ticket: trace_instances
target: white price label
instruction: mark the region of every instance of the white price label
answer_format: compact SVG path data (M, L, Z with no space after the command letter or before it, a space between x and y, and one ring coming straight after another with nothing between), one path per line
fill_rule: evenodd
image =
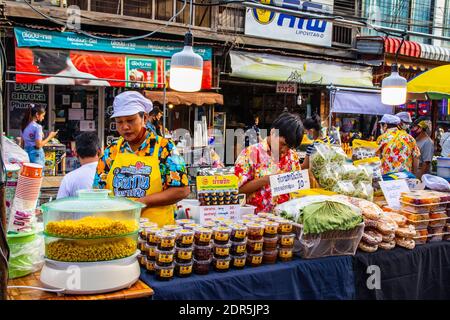
M402 179L400 180L380 181L379 183L385 198L389 206L394 209L398 209L401 207L400 200L401 193L410 191L406 179Z
M271 188L272 196L276 196L290 193L295 192L299 190L306 189L310 189L310 182L309 177L308 170L301 170L303 171L298 171L276 175L270 176L270 184Z

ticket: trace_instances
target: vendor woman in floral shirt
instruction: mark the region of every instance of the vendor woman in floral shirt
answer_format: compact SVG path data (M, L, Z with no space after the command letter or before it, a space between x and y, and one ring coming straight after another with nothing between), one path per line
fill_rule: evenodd
M177 154L173 142L157 135L153 132L145 128L150 101L137 92L129 91L117 95L113 103L114 113L112 117L116 121L117 130L121 136L118 140L107 147L98 163L97 170L94 180L94 188L104 188L112 190L115 196L123 196L141 202L146 206L140 215L161 226L174 223L174 204L183 199L189 194L188 179L184 159Z
M256 212L271 212L275 205L288 201L290 198L289 194L276 197L272 197L269 179L270 175L297 171L301 170L299 155L293 150L300 145L303 135L303 125L299 115L288 113L282 113L273 123L271 128L270 135L259 143L250 146L243 150L237 159L235 165L235 173L239 180L239 192L247 194L247 203L257 207Z

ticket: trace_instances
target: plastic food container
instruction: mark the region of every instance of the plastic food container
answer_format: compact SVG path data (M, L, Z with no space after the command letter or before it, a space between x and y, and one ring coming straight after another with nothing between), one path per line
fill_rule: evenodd
M293 254L293 249L291 248L280 248L278 252L278 256L280 261L284 262L292 260Z
M156 262L152 260L145 259L145 266L146 270L148 273L152 273L153 274L155 272L156 268Z
M284 219L278 219L277 221L279 224L278 233L281 234L288 234L292 233L293 226L291 221Z
M262 252L263 248L263 243L264 243L263 239L259 240L252 240L248 239L247 244L247 253L253 254L257 254Z
M405 192L407 193L402 193L400 198L401 202L403 202L407 204L420 205L426 205L430 204L439 203L440 199L439 195L438 197L434 192L432 192L421 190L416 190L418 191Z
M231 242L231 248L230 253L233 255L241 255L247 252L246 251L247 240L243 240L245 241L237 242Z
M175 254L175 250L167 251L158 250L157 248L156 253L155 260L158 265L161 266L168 266L172 264L175 260L174 258Z
M155 268L155 278L160 281L168 281L172 279L173 279L175 266L173 263L172 265L166 266L162 266L156 265Z
M261 265L262 264L263 254L261 251L260 253L250 254L252 253L247 254L247 258L246 265L253 267L256 267Z
M213 257L212 262L213 267L215 271L220 272L225 272L229 270L230 268L231 261L231 257L227 256L228 257L223 257L221 258L217 257Z
M213 221L207 221L205 222L201 225L202 227L211 229L217 226L217 224Z
M194 258L199 261L203 261L210 260L212 255L212 246L210 245L202 246L194 245Z
M190 223L192 224L185 224L183 227L184 229L193 230L196 228L201 227L201 225L194 223Z
M146 255L147 259L151 260L155 260L156 258L156 256L157 246L151 246L147 244L146 247Z
M179 247L191 247L194 242L194 232L193 230L185 229L181 229L183 230L178 230L176 233L176 245Z
M266 251L272 251L276 249L277 247L278 241L278 237L264 237L263 242L263 250Z
M256 216L257 217L253 218L253 220L255 223L262 224L266 222L268 222L268 220L267 219Z
M414 240L416 245L424 244L427 242L428 236L428 231L427 229L423 229L421 230L416 230L416 235L417 236L413 237L413 241Z
M279 236L279 241L280 247L285 248L293 248L294 244L295 236L294 232L290 234L283 234Z
M177 224L173 225L166 225L162 227L163 230L171 233L175 233L183 228L179 225L175 225Z
M146 252L146 247L147 243L146 240L142 240L139 236L138 243L138 249L142 252L140 253L145 254Z
M236 223L232 220L230 219L226 219L221 222L217 223L218 226L229 227L230 225Z
M264 237L276 237L278 234L279 223L270 221L272 222L266 222L262 223L264 227Z
M245 225L241 224L232 224L231 226L230 224L231 231L231 235L230 237L231 241L237 242L245 240L247 235L247 228Z
M254 221L252 220L258 216L254 214L245 214L241 216L241 219L246 220L250 220Z
M278 250L273 250L271 251L264 251L263 254L263 263L266 264L271 264L276 263L278 255Z
M180 219L175 221L176 225L180 226L184 228L184 225L189 224L194 224L195 222L194 220L190 219Z
M146 256L143 254L139 254L137 257L138 261L140 265L140 266L145 267L146 263Z
M212 230L207 228L201 227L199 228L194 229L195 234L194 235L194 241L196 245L209 245L210 242L212 238Z
M193 262L193 270L195 274L204 275L208 274L209 272L210 265L211 261L211 259L205 260L196 260L194 257Z
M213 231L213 239L215 243L220 244L225 244L230 240L231 232L231 228L227 227L219 226L212 229Z
M175 265L175 273L178 277L185 278L183 277L188 277L192 274L193 270L193 261L189 261L191 262L184 263L180 263L176 262Z
M254 221L250 219L239 219L241 220L237 220L236 223L239 224L248 226L246 225L250 224L255 222Z
M174 249L175 245L176 236L174 233L166 231L161 231L157 232L156 237L158 240L158 245L157 245L159 250L163 250L170 251Z
M428 213L422 214L418 214L412 213L402 210L401 213L403 215L407 218L409 224L413 225L416 229L416 230L425 229L428 227L429 223L430 217Z
M231 258L231 265L236 269L242 269L245 267L247 255L245 252L243 255L235 256L237 255L232 255Z
M265 219L269 219L267 218L272 215L271 213L263 212L259 212L258 214L257 212L257 217Z
M230 252L231 244L229 243L227 244L214 244L213 247L213 252L214 256L220 258L229 256Z
M175 250L175 258L176 262L181 263L186 263L192 260L193 254L193 247L187 247L189 248L181 247L176 247Z
M216 225L216 226L225 221L228 220L227 218L223 217L217 217L212 220Z
M447 221L447 215L445 211L441 212L438 212L430 213L430 216L429 227L443 227L446 225Z
M263 239L264 231L264 226L260 224L252 223L246 225L248 229L247 232L248 239L251 240L261 240Z
M161 231L159 228L151 227L147 228L144 228L144 232L147 243L154 246L158 245L158 242L161 240L156 236L157 232Z

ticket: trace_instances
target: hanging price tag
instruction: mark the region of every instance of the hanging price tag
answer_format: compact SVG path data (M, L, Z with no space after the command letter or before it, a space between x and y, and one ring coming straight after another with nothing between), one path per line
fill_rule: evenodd
M309 177L308 170L304 170L300 171L291 172L277 175L270 176L270 183L272 194L272 196L276 196L291 193L299 190L306 189L310 189L310 182Z

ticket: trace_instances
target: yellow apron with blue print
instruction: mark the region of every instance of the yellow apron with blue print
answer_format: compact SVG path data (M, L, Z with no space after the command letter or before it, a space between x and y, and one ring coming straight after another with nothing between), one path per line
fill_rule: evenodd
M160 162L158 157L160 146L157 142L152 156L139 156L133 153L124 153L118 152L111 168L108 174L106 182L106 188L113 191L114 196L123 196L132 200L136 200L145 196L163 191L162 179L160 169ZM174 224L174 206L165 206L146 208L142 210L141 217L147 218L152 222L157 223L159 227L169 224ZM119 151L124 138L120 138L117 146Z

